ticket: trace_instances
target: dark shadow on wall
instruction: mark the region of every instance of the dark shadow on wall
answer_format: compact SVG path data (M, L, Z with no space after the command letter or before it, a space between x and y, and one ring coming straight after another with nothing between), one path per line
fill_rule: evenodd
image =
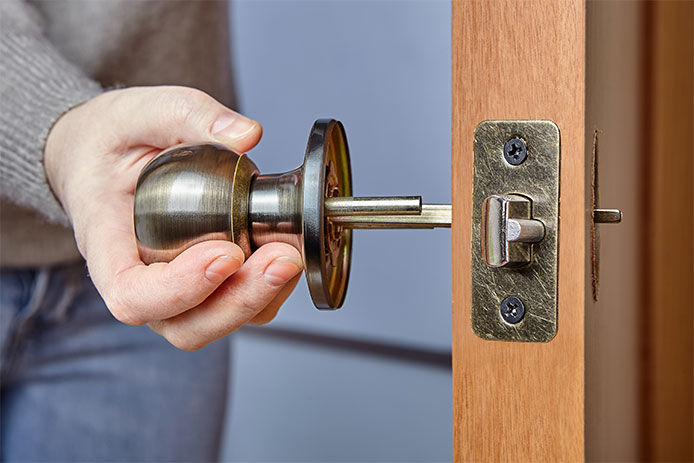
M369 355L403 362L424 364L439 368L451 369L452 361L451 351L443 351L413 348L406 345L356 339L344 336L319 334L300 330L284 328L246 326L240 330L238 334L267 338L275 340L307 345L318 345L323 349L332 349L340 351Z

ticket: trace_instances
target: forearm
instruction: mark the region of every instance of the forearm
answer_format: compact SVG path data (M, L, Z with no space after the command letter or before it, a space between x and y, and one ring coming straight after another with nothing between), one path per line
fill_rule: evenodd
M82 73L64 58L43 36L39 18L29 6L22 2L12 0L0 2L0 117L0 196L26 208L36 210L51 221L67 224L67 217L49 187L43 167L43 151L46 138L53 124L68 110L102 92L101 87Z

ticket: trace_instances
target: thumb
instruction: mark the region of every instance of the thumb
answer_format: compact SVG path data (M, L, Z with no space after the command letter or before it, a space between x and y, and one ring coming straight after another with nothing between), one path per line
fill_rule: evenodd
M229 109L204 92L193 88L173 86L161 86L157 87L136 87L113 91L115 100L109 103L108 110L113 120L121 146L125 138L129 146L146 145L164 149L182 143L194 143L208 141L220 143L236 151L243 153L254 147L259 141L262 135L262 127L258 122Z

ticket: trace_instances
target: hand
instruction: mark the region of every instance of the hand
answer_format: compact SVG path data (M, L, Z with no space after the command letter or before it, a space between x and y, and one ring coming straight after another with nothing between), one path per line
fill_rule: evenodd
M107 92L67 112L53 127L46 142L44 163L48 180L73 225L78 248L86 260L92 280L115 318L130 325L147 324L174 345L185 350L196 350L248 323L265 323L271 320L297 283L302 266L300 253L289 244L275 243L265 245L253 253L245 263L243 251L235 244L225 241L209 241L193 245L169 263L144 264L139 257L133 228L133 197L138 175L147 162L163 150L176 144L214 141L243 154L257 144L262 134L261 124L228 109L201 91L182 87L140 87Z

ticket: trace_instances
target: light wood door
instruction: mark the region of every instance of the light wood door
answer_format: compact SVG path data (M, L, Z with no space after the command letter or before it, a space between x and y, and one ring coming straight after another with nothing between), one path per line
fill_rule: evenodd
M453 56L452 150L453 246L453 313L454 455L457 461L551 461L583 459L584 453L584 261L586 237L586 205L584 136L585 72L585 7L582 2L546 0L527 0L453 2L452 44ZM474 336L470 324L470 235L473 135L476 124L487 119L539 119L555 121L561 133L561 178L559 262L559 328L556 336L550 343L522 343L486 341Z
M691 461L694 456L693 389L692 232L692 96L694 65L692 61L694 2L586 2L579 0L454 0L452 27L452 169L453 227L452 231L454 454L456 461ZM558 332L549 343L518 343L480 340L472 331L470 319L473 132L479 122L491 119L548 119L556 122L561 134L561 164L558 289ZM597 133L600 137L602 195L602 207L626 208L625 222L603 230L600 302L593 302L590 251L591 168Z

